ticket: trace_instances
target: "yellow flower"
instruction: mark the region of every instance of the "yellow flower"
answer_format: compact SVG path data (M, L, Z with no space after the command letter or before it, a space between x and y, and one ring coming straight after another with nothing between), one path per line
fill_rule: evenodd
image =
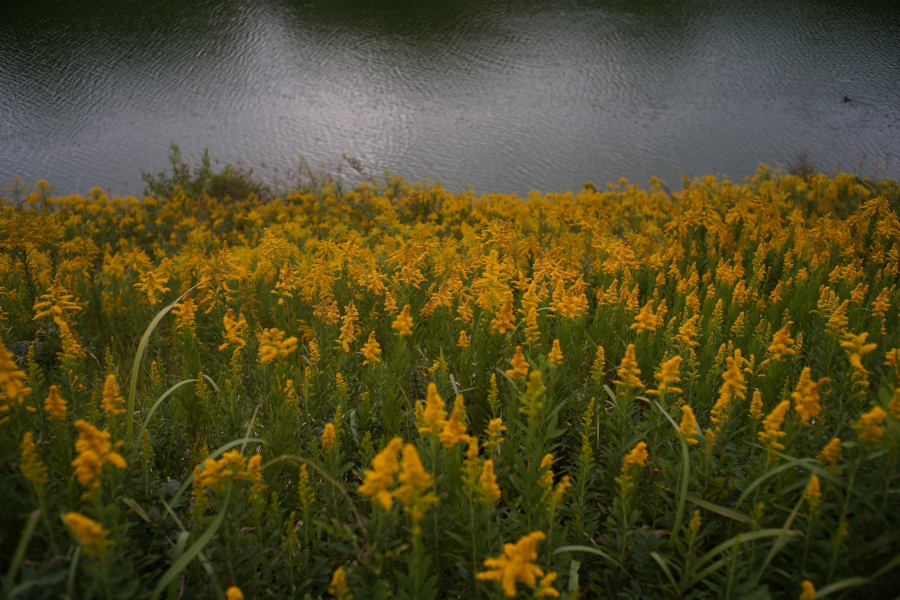
M752 398L748 414L749 418L756 420L761 418L762 416L763 405L761 393L758 389L755 389Z
M308 467L304 462L299 469L298 481L297 485L298 497L301 508L305 510L309 509L312 505L315 499L315 491L311 485L309 479Z
M605 351L602 346L598 345L595 357L591 370L591 378L598 386L603 384L605 376Z
M635 355L635 348L634 344L629 344L627 348L618 371L619 380L615 380L613 383L629 388L637 389L643 387L639 378L641 372L638 366Z
M240 588L236 586L232 586L227 589L226 594L226 600L244 600L245 596Z
M489 452L506 438L501 437L502 432L508 430L502 423L502 418L497 418L495 419L491 419L485 432L486 440L484 444L485 449Z
M491 333L495 332L503 335L515 329L515 318L513 312L513 306L511 301L507 301L503 306L500 311L492 321L490 322L489 329Z
M696 536L700 529L701 525L701 518L699 510L695 510L691 519L688 525L688 530L693 534L691 535Z
M551 587L558 577L557 572L550 572L541 579L535 591L535 598L558 598L560 594L556 589Z
M260 362L265 363L278 359L286 357L296 349L298 341L296 337L291 337L284 340L284 332L275 328L270 329L264 329L260 337L260 344L259 348Z
M49 420L61 421L65 421L67 406L66 402L59 393L56 385L50 386L48 395L44 403L44 408L49 414Z
M854 426L860 440L869 444L876 444L880 442L884 432L881 426L887 418L887 413L881 407L876 406L866 413L862 415L859 420Z
M821 410L819 391L822 385L830 381L828 378L821 378L818 382L814 382L810 377L811 370L808 366L802 370L801 375L795 390L791 395L794 402L795 411L799 414L804 425L809 426L811 418L818 417Z
M484 564L489 570L477 573L476 578L483 581L499 581L507 597L514 597L516 593L516 583L521 582L533 589L538 585L537 577L544 577L544 572L532 562L537 559L538 555L536 549L537 543L547 537L541 532L533 532L521 538L516 544L504 543L504 554L497 558L485 559Z
M674 339L682 343L686 347L694 347L699 344L693 339L697 336L696 325L700 316L695 314L682 325L679 329L679 333Z
M177 324L176 329L193 333L195 329L195 317L198 306L192 300L189 294L171 311L177 318Z
M409 514L414 523L420 521L430 506L438 501L438 497L430 491L433 485L432 476L425 471L415 444L407 444L403 447L401 469L398 479L401 485L397 488L393 494L404 506L404 511Z
M14 357L0 340L0 390L2 390L4 395L2 399L5 403L11 407L20 405L31 392L31 389L23 385L22 381L27 376L24 372L20 370L14 361Z
M546 490L552 489L554 474L552 468L551 468L554 458L553 454L547 453L543 458L540 464L540 468L543 472L538 483Z
M549 353L550 365L557 365L562 364L564 357L560 347L560 343L558 339L555 339L553 342L550 354Z
M100 431L92 425L82 420L75 420L74 425L79 431L79 437L75 444L75 449L78 455L71 463L75 468L76 477L81 485L91 491L101 487L100 476L104 464L111 464L120 469L124 469L126 465L125 461L121 455L112 451L112 445L109 441L110 433L106 431Z
M679 371L683 358L677 355L672 358L662 363L660 367L660 372L656 373L653 377L659 381L658 389L654 390L648 390L646 393L650 395L663 395L667 393L680 394L683 390L670 384L680 383Z
M695 445L699 444L699 440L697 439L698 433L696 426L696 418L692 409L689 405L685 404L681 407L683 414L679 430L689 445Z
M770 457L777 455L778 451L786 448L778 442L780 438L786 436L786 432L781 431L781 426L790 407L790 400L784 400L776 406L770 414L764 419L763 424L764 430L758 433L759 440L768 448Z
M869 373L862 364L862 357L871 352L877 348L877 344L872 343L866 344L868 332L864 332L858 335L849 332L844 334L844 339L840 343L841 347L844 348L847 355L853 371L851 378L852 384L858 394L862 394L868 386L868 377Z
M802 583L802 591L799 597L799 600L814 600L816 592L816 590L812 582L808 580L804 580Z
M110 532L101 526L101 524L85 516L75 512L69 512L64 517L64 521L72 530L76 534L84 548L85 553L91 556L98 556L102 554L106 548L115 545L108 537Z
M624 473L633 465L639 467L645 466L648 459L647 443L643 442L639 442L628 455L626 455L623 461L622 472Z
M42 496L44 488L48 481L47 469L39 457L32 437L32 433L29 431L24 434L21 446L21 462L19 467L25 478L33 487L37 496Z
M890 308L890 290L886 285L879 294L872 304L872 316L877 317L882 317L886 315Z
M493 504L501 497L502 493L497 483L493 462L491 459L486 459L479 480L481 486L480 490L483 500L488 503Z
M818 456L818 460L825 465L826 470L832 471L837 470L837 463L842 459L842 449L841 440L835 437L829 441Z
M444 426L440 434L440 440L446 448L450 448L461 442L468 442L469 437L466 433L466 417L464 401L462 395L457 395L453 411L450 418ZM428 418L426 409L426 419Z
M795 354L793 347L794 341L790 336L790 331L793 321L788 321L785 326L776 332L773 336L772 342L767 350L773 360L780 361L785 356Z
M900 419L900 386L894 392L893 396L888 406L889 411L895 418Z
M443 431L447 423L447 414L443 400L438 392L436 384L432 382L428 386L427 391L426 404L423 410L421 401L417 401L416 406L417 424L417 428L420 434L430 433L440 435Z
M470 344L465 330L461 330L458 341L457 346L464 349L468 348Z
M325 452L329 454L334 450L335 436L335 428L333 422L325 424L323 433L321 439L322 446Z
M125 414L125 410L122 408L124 404L124 399L120 396L115 374L109 374L106 378L103 389L102 395L101 406L104 410L113 415Z
M381 361L380 360L379 355L383 352L375 337L375 333L373 330L370 334L366 343L362 348L362 352L364 356L363 366Z
M810 515L816 515L821 504L821 493L820 482L817 476L813 474L808 485L804 496L809 508Z
M358 320L359 314L352 300L349 305L345 308L345 314L342 318L342 325L340 329L341 334L338 340L340 346L346 354L350 352L349 344L356 340L356 326L355 324Z
M229 308L223 319L225 330L224 336L227 341L219 346L219 350L223 351L227 348L229 344L233 344L238 351L247 344L243 337L248 327L247 322L241 313L236 321L234 318L233 310Z
M393 497L389 489L394 483L394 477L399 469L397 456L404 443L399 437L394 437L380 453L375 456L372 463L373 469L364 471L364 481L357 491L375 500L386 510L390 510L393 504Z
M529 372L529 365L522 352L521 346L517 346L515 353L510 362L512 368L506 371L507 376L513 379L522 378L526 378Z
M710 421L719 427L727 417L728 407L732 398L736 396L741 399L745 398L746 385L741 368L745 359L742 358L740 349L736 349L733 357L726 357L727 370L723 373L723 383L720 389L718 399L711 412Z
M159 300L155 294L162 294L170 290L163 285L167 282L167 277L157 275L154 271L148 270L141 274L139 282L133 286L140 291L144 292L147 296L148 303L152 306L159 303Z
M346 575L343 567L339 567L334 572L328 592L334 596L339 600L352 600L353 596L349 591L346 581Z
M400 313L392 324L392 328L397 330L397 335L404 336L412 335L413 320L410 315L410 305L406 304Z

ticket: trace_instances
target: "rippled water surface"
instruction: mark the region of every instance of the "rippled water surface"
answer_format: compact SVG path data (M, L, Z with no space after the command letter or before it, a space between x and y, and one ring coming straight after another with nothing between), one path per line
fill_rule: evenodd
M98 183L117 192L142 192L141 170L156 172L166 167L170 142L177 142L188 160L197 162L204 147L219 161L241 161L272 181L295 175L301 155L314 167L336 169L343 153L360 161L366 173L380 175L384 169L417 180L426 174L455 191L468 184L478 192L578 189L588 178L601 183L625 177L643 183L654 174L675 183L682 174L724 173L738 180L753 171L757 162L788 163L802 150L826 168L855 154L896 160L900 147L900 10L894 2L676 1L619 2L512 0L371 1L332 0L82 1L4 3L0 11L0 180L45 178L61 192L86 191Z

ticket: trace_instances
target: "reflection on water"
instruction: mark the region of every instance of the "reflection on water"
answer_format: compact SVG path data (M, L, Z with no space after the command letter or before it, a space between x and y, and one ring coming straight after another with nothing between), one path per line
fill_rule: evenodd
M362 1L338 0L77 1L26 3L4 9L0 24L0 180L46 178L62 192L85 191L97 183L119 192L141 192L140 170L161 171L173 140L193 162L207 146L212 157L254 165L271 181L295 173L301 155L313 166L333 167L344 153L359 160L372 175L388 170L416 180L427 174L455 190L469 182L477 191L525 192L577 188L589 178L601 183L624 177L642 182L653 173L674 183L682 174L724 173L741 179L759 162L786 163L803 150L824 166L853 153L892 158L900 155L900 12L891 2L724 2L689 0L667 2L515 0Z

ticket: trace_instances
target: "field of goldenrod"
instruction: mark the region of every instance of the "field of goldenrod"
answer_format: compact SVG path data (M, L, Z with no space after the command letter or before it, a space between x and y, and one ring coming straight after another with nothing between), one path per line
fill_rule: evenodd
M97 187L86 196L58 196L45 184L7 188L0 199L0 555L3 597L32 598L512 598L892 598L900 587L900 313L900 185L846 175L797 177L762 167L742 185L707 176L674 193L654 179L649 190L621 182L601 191L588 183L579 193L478 197L390 178L347 190L336 184L313 185L275 198L220 199L182 188L141 199L109 197Z

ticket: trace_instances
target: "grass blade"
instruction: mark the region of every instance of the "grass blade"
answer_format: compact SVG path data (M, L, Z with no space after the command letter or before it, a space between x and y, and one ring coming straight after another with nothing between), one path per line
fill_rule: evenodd
M26 550L34 531L37 522L41 514L41 510L35 510L30 514L26 523L5 577L2 589L2 596L9 599L14 582L15 576L24 558Z
M674 544L680 529L686 502L689 483L690 465L690 460L689 449L685 439L680 432L680 428L675 421L659 403L654 400L654 403L675 429L681 444L682 452L682 468L681 481L674 524L670 534L670 545Z
M567 546L563 546L556 549L551 553L555 555L565 552L583 552L597 555L605 559L614 564L615 560L606 553L596 548L579 545L571 545Z
M176 384L171 387L159 397L151 408L144 420L140 429L134 439L133 443L133 447L137 447L145 429L148 427L150 420L155 412L164 400L182 386L188 383L198 381L195 379L187 379Z

